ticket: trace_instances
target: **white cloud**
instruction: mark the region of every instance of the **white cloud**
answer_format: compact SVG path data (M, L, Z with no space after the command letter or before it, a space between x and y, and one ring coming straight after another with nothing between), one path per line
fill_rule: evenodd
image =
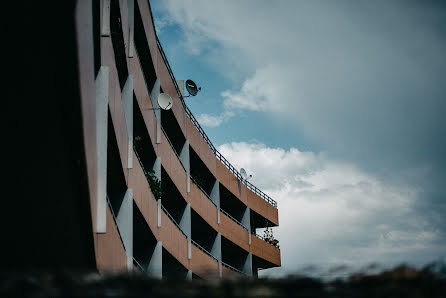
M420 198L420 190L411 185L394 186L367 173L350 164L331 160L322 154L300 151L295 148L288 150L267 147L261 143L251 144L242 142L226 144L219 147L219 151L237 167L244 167L252 176L252 182L278 201L280 226L274 230L280 242L282 255L282 273L294 272L306 264L359 264L364 265L378 260L392 265L405 261L414 262L415 266L430 261L428 252L438 253L446 248L435 242L440 239L441 233L430 225L427 219L417 214L416 205ZM421 252L428 254L423 257L418 256Z
M221 93L226 110L243 109L258 111L284 119L296 126L307 135L339 154L361 163L406 164L410 162L429 163L432 156L442 156L441 148L446 146L437 136L445 132L444 118L439 112L446 104L442 99L446 91L442 78L446 75L446 43L443 35L436 31L443 14L434 7L418 7L419 4L394 2L358 2L353 5L347 1L328 3L317 1L292 1L280 3L251 1L165 1L165 10L184 31L184 42L192 53L203 56L219 54L216 58L206 58L226 76L231 72L250 74L242 79L238 87Z
M235 115L233 112L229 111L224 111L222 114L218 115L200 114L197 118L198 122L203 126L210 127L216 127L220 125L231 118Z
M224 110L218 115L200 115L200 123L209 127L224 124L226 111L250 110L283 119L324 148L328 148L327 155L290 149L269 148L261 144L236 143L223 145L220 150L229 159L253 174L253 182L279 201L281 227L278 232L282 245L284 267L293 268L299 264L319 262L418 261L444 254L446 239L444 192L446 139L445 106L446 47L444 11L434 4L425 6L421 3L402 1L339 1L335 2L307 1L272 2L267 1L162 1L167 13L184 31L184 49L212 64L225 77L238 78L241 83L221 93Z

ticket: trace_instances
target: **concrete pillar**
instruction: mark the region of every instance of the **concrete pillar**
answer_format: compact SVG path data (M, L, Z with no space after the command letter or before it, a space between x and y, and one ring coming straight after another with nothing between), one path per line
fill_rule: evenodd
M161 158L159 157L157 157L152 168L157 179L161 181Z
M160 93L160 81L161 80L157 79L151 91L150 96L151 102L154 109L155 115L157 121L157 125L156 142L157 144L161 143L161 112L160 108L158 104L158 97Z
M134 0L127 0L128 12L129 33L128 53L128 57L131 58L133 57L134 53Z
M162 204L161 199L158 199L157 202L157 226L159 229L162 225L162 207L161 209Z
M252 253L248 253L244 264L243 269L242 271L246 274L251 277L253 275L252 264Z
M161 158L159 157L157 157L154 163L153 168L154 173L156 178L160 181L161 181ZM157 217L158 217L157 224L158 227L161 227L161 217L162 219L161 212L161 199L157 198L155 198L157 201L158 206Z
M191 281L192 281L192 271L190 270L189 269L186 276L186 280Z
M183 214L180 220L179 225L181 229L186 235L189 240L191 236L191 207L189 203L188 203L185 208L183 212Z
M219 265L219 273L220 279L222 276L222 260L221 241L221 233L219 232L216 237L213 244L210 252L213 256L217 258Z
M220 196L219 187L219 183L218 179L216 179L210 195L211 200L214 202L217 207L218 224L220 224Z
M110 0L103 0L102 3L102 19L101 32L101 36L110 36Z
M244 227L248 229L249 239L249 246L251 243L251 233L250 216L250 209L251 208L247 207L243 215L241 222Z
M155 247L146 270L147 272L150 277L158 279L162 279L162 242L158 241Z
M123 107L127 129L128 137L128 163L127 167L130 169L132 168L133 150L133 75L129 75L122 91L122 97Z
M183 212L183 214L179 223L179 225L181 229L186 235L188 242L188 259L191 259L191 207L189 202Z
M97 154L97 197L96 218L95 229L96 233L106 233L106 209L107 201L106 203L107 188L106 184L107 180L107 149L108 127L108 120L109 74L109 68L105 66L101 66L95 81L96 95L96 138Z
M190 141L186 140L181 151L179 155L180 161L184 167L186 171L187 177L187 191L189 194L190 190L190 165L189 142Z
M117 215L117 223L124 245L127 257L127 265L129 272L133 267L133 189L129 188L126 192L118 214Z

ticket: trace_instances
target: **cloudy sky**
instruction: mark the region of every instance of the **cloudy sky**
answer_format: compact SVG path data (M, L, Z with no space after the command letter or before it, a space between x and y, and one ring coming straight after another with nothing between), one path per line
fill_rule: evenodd
M187 99L187 103L213 142L235 166L245 168L252 176L252 182L278 201L280 226L275 229L275 235L280 241L283 266L263 274L281 275L298 271L309 266L364 266L371 263L386 265L404 262L419 266L446 256L446 8L437 1L171 1L151 0L152 8L159 37L177 79L193 79L203 89L198 95Z

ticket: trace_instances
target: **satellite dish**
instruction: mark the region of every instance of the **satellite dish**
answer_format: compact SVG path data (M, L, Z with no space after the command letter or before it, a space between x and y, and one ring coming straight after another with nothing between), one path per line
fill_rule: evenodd
M240 173L243 179L246 180L248 177L247 173L244 168L241 168L240 171Z
M167 94L165 93L160 93L158 97L158 105L159 105L161 109L165 110L169 110L172 106L173 100L172 102L172 98Z
M186 87L187 90L190 95L188 96L196 96L197 94L201 89L201 87L197 87L196 83L193 81L188 79L185 83Z

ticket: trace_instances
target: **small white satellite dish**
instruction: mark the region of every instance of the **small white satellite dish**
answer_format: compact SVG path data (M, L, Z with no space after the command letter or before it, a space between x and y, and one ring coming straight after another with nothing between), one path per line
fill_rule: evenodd
M158 104L162 110L167 110L171 109L173 101L171 97L168 94L164 93L160 93L158 97Z
M246 180L248 177L247 173L244 168L241 168L240 171L240 173L243 179Z

